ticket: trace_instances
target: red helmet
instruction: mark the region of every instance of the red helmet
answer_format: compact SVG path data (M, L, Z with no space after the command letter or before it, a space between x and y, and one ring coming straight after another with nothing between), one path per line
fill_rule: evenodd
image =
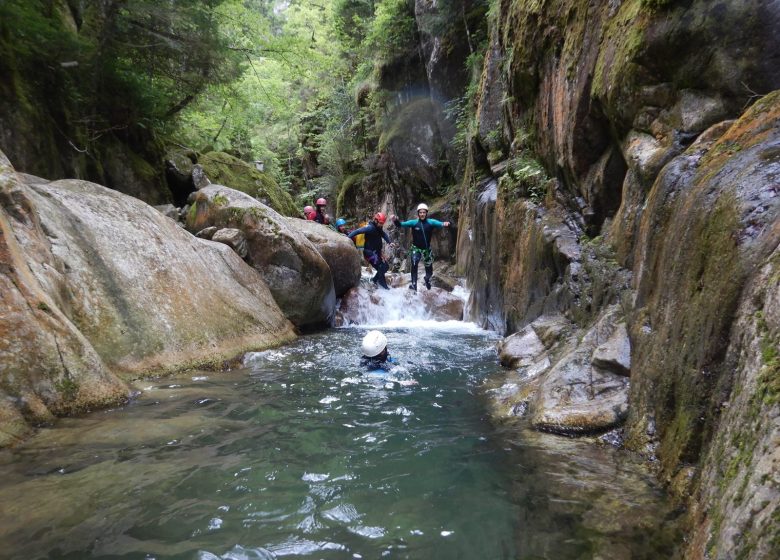
M318 206L326 206L327 204L327 203L326 199L322 198L323 197L317 199L315 205Z
M308 205L303 208L304 215L305 214L307 214L313 211L314 211L314 207Z
M379 212L374 215L374 220L380 225L384 225L386 221L386 216L383 212Z

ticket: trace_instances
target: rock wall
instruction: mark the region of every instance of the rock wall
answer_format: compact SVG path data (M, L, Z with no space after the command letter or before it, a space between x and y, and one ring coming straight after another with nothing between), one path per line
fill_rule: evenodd
M0 154L0 397L0 445L8 445L25 436L35 424L52 421L53 417L122 401L130 395L125 381L148 374L160 374L193 367L219 367L246 351L272 347L295 337L293 326L285 318L262 279L226 245L194 238L170 219L136 199L98 185L78 180L50 181L15 173L5 155Z
M498 403L499 416L526 416L540 429L573 433L579 425L566 426L562 415L595 398L573 389L582 384L598 392L591 373L601 367L596 350L583 346L610 314L613 324L623 324L631 348L627 412L621 414L627 446L657 461L659 475L690 509L687 557L760 558L778 556L778 429L776 258L780 234L779 92L763 95L780 88L780 7L765 1L684 2L652 1L502 0L498 4L477 101L476 124L462 188L457 260L473 287L471 308L477 321L510 334L530 326L535 334L548 317L562 315L573 325L566 341L546 344L534 363L513 366ZM584 373L569 377L569 367Z

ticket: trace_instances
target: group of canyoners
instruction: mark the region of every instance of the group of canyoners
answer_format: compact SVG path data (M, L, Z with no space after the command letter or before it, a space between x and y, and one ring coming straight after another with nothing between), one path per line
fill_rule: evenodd
M389 217L396 227L412 228L412 244L410 249L411 261L411 283L408 288L416 292L417 286L419 262L423 262L425 270L424 283L427 289L431 289L431 280L433 273L433 254L431 250L431 238L434 230L451 226L449 221L442 222L428 217L429 206L421 202L417 207L417 219L402 221L394 214ZM391 240L383 228L387 218L383 212L377 212L367 224L348 232L346 220L339 218L335 223L336 230L348 236L363 252L364 259L377 271L370 280L384 289L389 289L384 275L390 268L383 255L383 241L390 246ZM304 213L306 219L326 225L330 224L329 216L325 212L327 201L323 198L318 198L315 203L315 207L305 206Z

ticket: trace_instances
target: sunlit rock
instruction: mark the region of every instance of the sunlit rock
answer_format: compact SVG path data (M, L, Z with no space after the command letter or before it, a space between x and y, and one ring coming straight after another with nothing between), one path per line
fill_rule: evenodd
M335 305L335 294L330 267L313 245L299 230L291 227L285 218L272 209L246 194L220 185L210 185L192 194L192 205L187 218L187 228L193 233L210 226L239 229L245 235L247 244L246 262L256 269L264 279L279 306L288 318L297 326L312 326L330 323Z
M328 227L313 221L296 218L288 218L287 222L293 228L301 231L325 260L330 268L336 296L340 297L350 289L360 282L362 255L356 248L353 242L344 235Z

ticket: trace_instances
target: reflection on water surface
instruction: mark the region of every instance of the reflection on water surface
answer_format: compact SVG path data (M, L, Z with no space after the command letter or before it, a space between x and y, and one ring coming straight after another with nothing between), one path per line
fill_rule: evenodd
M386 376L367 375L358 368L359 345L364 329L339 329L302 338L288 347L249 356L245 368L226 373L203 373L143 382L144 396L125 407L62 421L15 450L0 452L0 541L13 558L399 558L430 559L589 558L604 552L614 558L651 558L650 552L666 551L662 530L666 509L648 477L624 455L579 442L539 434L505 437L491 430L477 395L482 379L497 370L492 336L468 325L421 323L412 328L388 331L390 352L404 367Z

